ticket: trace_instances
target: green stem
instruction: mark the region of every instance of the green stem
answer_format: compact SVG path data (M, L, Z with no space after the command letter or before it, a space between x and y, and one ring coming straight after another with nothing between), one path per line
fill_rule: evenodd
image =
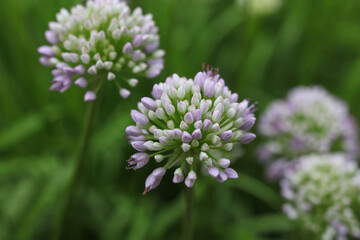
M186 187L185 190L185 209L183 221L183 226L182 239L185 240L191 240L192 238L192 219L193 199L193 187L191 188ZM191 171L190 170L187 165L188 170L187 172Z
M73 196L81 174L81 171L83 168L85 160L86 152L89 142L91 134L91 130L94 123L96 110L99 103L99 101L92 101L86 104L88 104L84 118L84 122L81 134L79 140L75 157L75 165L70 179L68 185L62 205L60 209L60 212L56 221L55 224L53 239L56 240L60 239L60 236L64 227L67 214L69 212L74 196ZM97 99L99 99L102 92L102 88L101 88L98 95Z

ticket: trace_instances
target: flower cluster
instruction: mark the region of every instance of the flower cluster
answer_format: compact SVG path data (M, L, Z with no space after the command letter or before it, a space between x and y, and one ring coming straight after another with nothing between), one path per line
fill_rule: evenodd
M86 102L96 99L96 94L105 79L115 82L122 97L127 98L131 92L124 86L135 87L138 81L134 76L153 78L160 74L163 67L163 59L164 51L158 49L159 43L158 29L155 25L151 14L143 15L141 8L137 8L132 12L125 2L121 2L117 0L89 0L85 6L79 5L72 8L70 12L63 8L56 16L57 22L49 22L49 30L45 32L45 36L50 45L39 47L38 52L42 55L40 61L43 65L54 68L52 72L54 77L50 90L64 92L74 83L79 87L88 89L84 98Z
M272 103L263 114L260 119L259 128L260 133L269 139L259 149L259 158L265 162L268 166L268 176L272 179L277 179L281 177L285 169L289 168L293 168L296 162L292 160L298 157L314 153L329 153L340 152L348 155L348 159L355 159L358 151L357 128L348 111L347 105L343 102L331 95L323 88L315 86L316 87L297 87L290 92L285 100L278 100Z
M147 97L142 98L138 105L139 111L131 110L131 116L137 125L127 127L126 132L134 149L139 152L130 157L128 169L139 169L149 162L150 157L154 157L156 162L166 162L164 166L156 169L149 176L146 181L144 194L150 190L157 187L166 171L174 166L178 166L174 173L173 182L179 183L185 180L186 187L192 187L197 177L197 168L201 167L207 171L211 177L223 182L230 178L238 178L236 171L229 167L230 159L214 157L218 151L231 151L234 143L239 142L245 144L250 142L255 138L254 134L246 131L252 128L256 120L253 114L255 105L249 105L249 100L244 100L239 103L237 94L231 92L220 77L217 70L213 71L208 69L198 73L193 80L180 77L176 74L167 78L165 83L155 84L152 93L153 98Z
M305 228L310 231L320 239L328 240L335 239L341 239L345 240L348 235L352 236L356 238L360 238L360 216L359 212L360 208L360 172L355 163L347 160L345 155L341 154L326 154L322 155L312 155L301 157L295 170L286 170L285 177L281 182L282 192L283 197L288 201L283 205L283 209L290 219L295 219L302 223Z

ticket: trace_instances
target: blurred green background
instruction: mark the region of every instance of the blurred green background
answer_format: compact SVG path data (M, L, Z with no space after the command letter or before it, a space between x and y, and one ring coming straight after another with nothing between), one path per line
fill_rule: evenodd
M259 102L257 117L268 103L276 98L284 97L287 91L294 86L319 84L348 102L352 113L359 121L360 79L360 0L284 0L279 8L262 14L235 1L223 0L130 0L131 7L141 6L145 13L152 13L161 33L161 46L166 52L165 70L155 81L163 81L165 77L175 72L182 76L193 77L200 70L203 62L219 67L220 73L232 90L242 96ZM81 0L52 1L48 0L1 0L0 5L0 226L0 239L50 239L59 207L64 197L71 170L74 166L73 158L84 114L83 90L73 87L64 93L49 92L51 76L50 69L39 65L37 48L45 43L44 32L61 7L70 8ZM171 182L172 173L167 174L158 188L145 196L141 195L146 177L157 164L150 164L135 172L125 170L126 161L132 153L124 133L125 127L132 122L129 114L141 97L149 94L154 81L143 79L128 100L121 100L112 84L106 84L80 183L76 189L74 202L66 216L66 229L61 239L178 239L181 235L184 184L176 185ZM277 185L266 182L264 170L255 157L255 148L262 139L258 139L243 148L244 153L233 165L239 172L239 179L220 184L208 177L202 177L196 182L195 190L194 239L298 239L296 227L281 212L282 201Z

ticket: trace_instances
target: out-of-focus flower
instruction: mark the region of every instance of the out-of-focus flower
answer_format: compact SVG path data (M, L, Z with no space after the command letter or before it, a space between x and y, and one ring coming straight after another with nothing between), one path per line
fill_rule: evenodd
M301 156L313 153L329 153L340 152L346 154L348 158L352 160L356 159L358 151L357 128L355 123L349 115L347 106L345 103L331 95L323 88L315 86L316 87L297 87L290 92L285 100L278 100L270 104L260 119L259 128L259 132L268 139L259 149L258 154L260 159L263 160L268 167L268 176L272 179L277 179L281 177L285 169L292 168L296 165L296 161L291 160Z
M299 163L294 170L286 170L285 177L281 182L282 194L287 201L283 206L284 211L290 219L296 219L308 231L312 232L319 239L329 240L342 239L346 240L348 235L360 239L359 206L360 208L360 172L355 162L347 160L345 155L341 154L325 154L323 155L311 155L299 158Z
M281 0L237 0L238 6L243 7L252 15L258 16L259 15L266 15L271 14L277 11L281 6L283 1Z
M70 12L63 8L56 16L57 21L49 23L49 30L45 32L45 36L50 45L39 47L38 51L42 55L40 61L43 65L53 68L52 73L54 77L50 90L64 92L74 83L79 87L88 89L84 97L85 101L90 101L96 99L96 93L105 80L113 81L119 89L120 95L124 98L129 97L130 91L126 88L136 86L138 80L130 77L143 76L153 78L160 74L163 67L163 59L164 51L158 49L159 43L158 29L155 25L151 14L143 15L141 8L137 8L132 12L125 2L121 2L117 0L96 0L87 2L86 6L78 5L72 8Z
M213 71L208 68L207 71L199 72L194 79L186 79L175 74L167 78L165 83L155 84L152 93L152 98L144 96L138 104L139 111L131 110L131 115L137 126L129 126L126 130L132 146L138 152L130 157L128 168L137 169L143 166L154 156L155 162L165 162L160 174L156 174L161 170L155 170L147 179L144 193L156 187L166 171L172 167L177 165L172 182L177 183L184 181L187 187L192 187L197 178L197 169L201 167L206 169L211 177L223 182L230 178L237 178L237 173L231 168L229 159L215 157L218 151L231 151L235 142L248 143L255 139L255 134L246 131L252 128L256 120L253 113L255 105L249 105L249 100L238 101L238 95L231 92L220 77L217 70Z

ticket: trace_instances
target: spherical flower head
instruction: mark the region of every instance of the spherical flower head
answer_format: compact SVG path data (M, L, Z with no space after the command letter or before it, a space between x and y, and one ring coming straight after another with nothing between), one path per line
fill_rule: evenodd
M119 94L126 99L130 94L129 88L134 87L137 83L136 77L144 76L150 78L156 77L162 71L164 63L163 59L164 51L159 49L159 40L158 29L153 20L151 14L143 15L141 8L137 8L132 12L125 2L117 0L88 0L86 6L80 5L74 7L69 11L63 8L56 16L57 21L49 23L49 30L44 33L49 45L41 46L38 50L41 55L40 62L46 66L53 68L52 73L54 77L50 90L64 92L74 83L78 87L88 89L83 100L88 101L96 99L96 93L105 80L113 81L119 89Z
M347 236L352 236L356 238L360 238L360 217L359 213L360 205L360 172L356 165L353 161L349 161L345 155L341 154L325 154L323 155L311 155L300 158L298 164L295 169L287 170L284 178L281 182L282 195L286 199L287 203L283 205L283 209L289 218L296 220L308 231L312 232L316 236L312 239L347 239Z
M347 105L345 103L333 96L324 89L317 86L311 87L297 87L290 92L285 100L276 100L269 106L260 118L259 131L267 140L259 149L259 157L268 165L268 176L272 179L277 179L281 178L285 169L292 168L294 164L290 160L301 156L314 153L329 153L338 152L347 154L350 159L356 159L358 151L357 128L355 123L349 114Z
M150 157L154 157L155 161L161 163L163 168L167 170L176 166L173 179L174 183L184 182L187 187L192 187L196 181L199 168L206 169L210 176L222 183L229 178L238 178L236 171L229 167L230 163L229 159L214 157L219 156L218 152L231 151L234 143L248 143L255 139L255 134L248 132L253 126L255 122L254 111L254 105L249 105L249 100L238 101L238 95L231 92L220 77L217 70L208 70L197 73L194 79L188 79L175 74L167 78L165 82L153 85L152 98L148 97L142 98L138 105L138 110L131 110L131 116L136 124L125 129L135 150L146 154ZM137 169L139 163L135 161L131 157L128 168ZM145 193L155 187L149 187L145 188Z

